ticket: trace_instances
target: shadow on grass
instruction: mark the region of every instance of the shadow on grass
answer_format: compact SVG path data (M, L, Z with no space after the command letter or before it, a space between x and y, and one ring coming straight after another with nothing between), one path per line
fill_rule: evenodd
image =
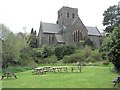
M12 80L17 80L13 77L9 78L8 79L6 78L2 79L1 81L5 81Z

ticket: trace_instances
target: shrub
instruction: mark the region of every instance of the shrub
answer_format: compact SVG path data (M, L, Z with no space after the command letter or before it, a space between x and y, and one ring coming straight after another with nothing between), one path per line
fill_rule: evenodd
M24 66L26 65L31 61L33 61L34 52L32 48L28 47L27 47L23 49L22 49L20 53L20 56L19 63Z
M45 58L40 62L43 64L48 64L53 63L57 63L57 59L53 54L52 56Z
M94 48L94 45L90 38L89 38L85 41L85 45L87 45L93 48Z
M107 61L103 61L103 65L109 65L109 61L105 60Z
M98 51L93 51L91 55L91 57L95 59L96 61L100 61L102 58L102 57L101 53L97 52Z
M62 63L74 63L78 61L84 61L84 59L81 55L80 57L80 54L73 54L69 56L65 56L62 61L64 62Z
M52 49L49 47L47 47L45 46L42 52L42 57L45 58L46 58L52 55L53 53Z
M30 61L27 65L29 67L33 68L37 67L37 65L34 61Z
M90 47L86 46L81 52L84 57L85 58L89 58L87 57L91 56L92 50Z
M42 58L42 53L39 51L35 51L32 57L34 62L39 63L41 62Z
M88 62L95 63L96 61L94 58L90 56L91 57L89 57L85 60L88 64Z
M81 42L77 42L79 43L76 43L76 48L78 49L82 49L83 47L82 43Z
M64 59L62 58L66 55L69 55L75 53L75 47L74 47L70 45L64 45L60 46L57 46L54 51L54 53L58 60Z

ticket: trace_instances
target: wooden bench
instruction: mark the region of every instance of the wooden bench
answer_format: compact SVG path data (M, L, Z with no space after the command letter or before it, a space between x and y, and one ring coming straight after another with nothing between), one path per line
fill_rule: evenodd
M119 86L120 80L120 76L118 76L113 80L111 81L115 84L113 86L115 87L117 83Z
M2 76L1 80L5 77L7 77L8 80L9 77L13 77L12 76L16 78L17 80L17 77L15 73L11 72L5 72Z

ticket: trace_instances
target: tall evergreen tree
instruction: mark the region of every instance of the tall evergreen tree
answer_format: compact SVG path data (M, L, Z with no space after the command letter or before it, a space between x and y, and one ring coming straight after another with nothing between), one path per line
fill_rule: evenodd
M33 27L31 30L31 32L28 42L29 42L29 46L33 48L37 48L37 41L36 30L34 31Z

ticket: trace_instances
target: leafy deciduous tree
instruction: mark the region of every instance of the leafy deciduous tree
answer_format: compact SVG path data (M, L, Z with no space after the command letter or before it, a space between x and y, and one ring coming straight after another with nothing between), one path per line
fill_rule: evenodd
M117 70L118 71L120 71L120 25L116 26L118 27L114 27L114 29L112 33L105 39L101 47L101 48L100 52L101 50L103 54L105 58L106 58L113 63L115 67Z
M104 10L103 17L104 15L103 24L105 26L107 26L105 30L107 32L112 32L114 25L116 25L117 22L118 24L118 19L119 21L118 16L120 13L119 14L120 8L116 5L112 6L110 6L105 12Z

